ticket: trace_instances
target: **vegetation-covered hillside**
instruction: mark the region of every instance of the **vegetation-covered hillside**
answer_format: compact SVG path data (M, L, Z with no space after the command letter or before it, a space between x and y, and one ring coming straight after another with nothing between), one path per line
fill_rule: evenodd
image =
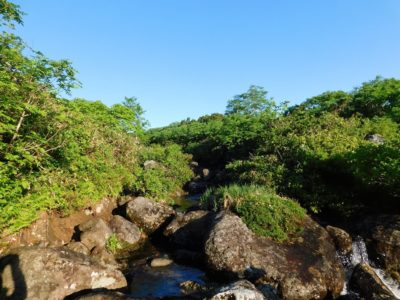
M305 207L314 212L348 214L356 212L398 210L398 203L400 195L400 139L399 120L400 102L400 81L395 79L386 79L379 77L349 92L337 91L324 93L295 106L287 108L284 104L279 106L266 97L266 91L260 87L252 86L246 93L236 96L228 102L225 115L217 114L202 117L197 120L187 120L162 128L148 130L150 143L178 143L199 162L208 167L225 171L226 177L223 183L256 184L273 188L280 194L297 199Z
M188 165L192 157L202 165L211 169L215 176L214 185L228 186L206 192L206 203L231 197L233 202L245 204L229 207L248 221L249 226L260 232L267 232L269 224L260 229L256 223L269 219L279 220L283 215L270 216L266 212L266 219L253 220L255 207L249 199L256 203L270 202L280 208L279 199L294 198L305 208L316 213L348 215L357 212L380 211L397 211L400 194L400 80L378 77L349 92L329 91L291 107L286 103L276 104L262 87L252 86L245 92L228 101L225 114L218 113L201 117L197 120L185 120L163 128L147 130L142 109L134 96L110 107L98 102L91 102L83 99L65 100L59 95L80 85L69 60L50 60L40 52L33 50L13 33L14 26L22 23L22 13L18 6L5 0L0 0L0 21L3 28L0 37L0 230L7 233L29 225L42 210L54 209L64 214L107 196L115 196L123 194L143 195L156 199L167 199L175 191L181 189L193 175ZM297 215L301 208L289 204L292 210L286 217ZM282 238L287 234L272 232ZM241 203L240 197L250 198ZM256 193L264 195L253 199Z

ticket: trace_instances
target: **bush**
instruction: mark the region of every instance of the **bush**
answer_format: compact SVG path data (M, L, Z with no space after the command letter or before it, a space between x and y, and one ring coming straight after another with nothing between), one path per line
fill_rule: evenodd
M116 234L113 234L107 239L106 244L106 250L109 252L114 254L119 250L123 248L122 243Z
M193 177L193 173L189 166L191 155L182 153L180 146L173 144L166 146L154 145L146 147L142 147L138 153L138 160L139 166L133 171L136 179L131 187L132 191L137 194L158 200L162 198L167 201L172 199L172 194L177 191L181 190L185 183L186 183ZM144 166L146 161L153 161L150 165Z
M249 228L258 235L270 237L278 241L284 241L292 234L301 231L301 221L304 217L306 213L302 207L294 201L277 195L273 190L265 187L253 185L231 185L214 189L210 189L205 192L200 201L203 208L219 211L224 209L228 209L239 215Z

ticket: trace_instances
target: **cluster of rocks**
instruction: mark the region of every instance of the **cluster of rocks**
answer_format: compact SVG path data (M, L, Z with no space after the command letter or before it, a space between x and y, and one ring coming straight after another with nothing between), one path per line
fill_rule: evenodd
M8 298L13 299L60 299L83 290L90 290L102 288L111 289L125 288L127 284L125 277L121 271L113 254L107 247L107 241L114 235L119 244L132 250L139 248L146 238L165 222L169 218L175 214L174 210L167 205L157 203L142 197L137 197L124 203L127 218L117 215L113 215L108 218L94 217L76 226L76 230L71 241L63 246L49 246L47 242L42 242L38 245L13 248L6 253L0 260L0 276L1 288ZM161 258L152 262L153 266L167 265L167 260Z
M193 179L187 184L186 189L192 194L198 194L204 192L209 186L214 186L223 182L226 180L226 172L222 169L215 169L211 170L208 168L201 166L198 162L192 161L190 166L195 175Z
M177 214L170 206L141 197L120 199L118 211L121 215L113 215L106 218L95 216L77 225L72 240L60 247L49 246L45 243L38 246L21 247L10 250L0 260L0 281L2 293L10 299L82 299L134 299L126 295L126 280L114 256L107 248L107 241L114 235L124 246L133 250L138 249L149 236L156 234L162 236L168 243L175 261L205 267L211 277L231 283L225 286L207 287L195 282L182 283L182 290L187 294L180 299L291 299L295 300L334 298L339 297L345 282L344 270L337 253L348 255L352 252L352 238L344 230L330 226L323 228L310 218L305 218L303 231L284 243L279 243L269 238L257 236L248 228L238 216L226 211L218 213L200 210ZM369 243L383 258L383 263L394 272L398 272L400 252L400 218L386 219L377 222L370 235ZM353 273L351 284L364 299L396 299L367 265L359 264ZM158 257L151 261L151 267L163 267L173 262L168 258Z

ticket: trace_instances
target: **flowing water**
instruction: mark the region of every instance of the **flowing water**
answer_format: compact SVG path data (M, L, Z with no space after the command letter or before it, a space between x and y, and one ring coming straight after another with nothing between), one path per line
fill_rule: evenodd
M165 249L157 248L152 241L148 241L140 250L120 254L119 261L124 267L128 283L129 295L133 297L141 298L146 297L167 297L182 296L180 285L182 282L190 280L202 284L209 282L204 271L193 267L177 264L175 262L168 266L155 268L150 266L150 262L152 258L161 257L169 257ZM197 205L200 195L181 197L175 199L175 209L182 212L186 211L191 207Z
M377 275L388 289L396 296L396 298L400 299L400 286L398 282L385 273L382 269L376 268L370 263L367 250L366 245L364 241L361 237L356 237L353 242L352 247L352 254L347 256L339 254L340 259L345 269L345 283L344 288L341 294L344 295L351 293L349 289L349 282L353 271L356 265L363 263L369 264Z

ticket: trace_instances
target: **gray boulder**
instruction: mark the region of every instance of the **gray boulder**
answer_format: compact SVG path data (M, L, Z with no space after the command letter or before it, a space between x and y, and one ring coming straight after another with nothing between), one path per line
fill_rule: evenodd
M128 285L124 276L118 269L104 266L97 263L89 257L65 248L51 248L25 247L15 249L7 255L0 259L0 272L2 288L10 299L28 299L32 300L51 299L63 299L67 296L82 290L104 288L111 289L122 288Z
M289 243L278 243L268 238L255 236L247 227L240 218L230 213L222 212L216 216L213 222L213 227L205 244L205 251L208 267L218 273L228 276L244 277L265 284L276 283L280 294L285 299L324 299L328 294L339 295L343 287L344 281L344 271L336 256L335 248L326 230L310 219L304 221L304 230L297 238Z
M169 206L165 204L156 202L152 200L142 197L137 197L127 203L126 212L130 220L146 231L146 233L150 234L157 230L167 219L174 215L174 210Z
M252 254L252 247L256 242L254 235L246 226L239 217L230 213L221 213L213 219L213 228L211 231L205 244L205 252L208 264L213 270L225 273L237 274L240 277L244 277L246 271L251 268L253 259Z
M119 240L124 242L132 246L135 245L139 244L143 236L141 231L137 225L130 222L121 216L115 215L112 219L109 224L112 231L115 233Z
M79 225L79 229L81 232L80 236L80 240L90 251L95 247L104 248L106 244L108 238L112 235L112 231L105 221L99 218L96 218Z

